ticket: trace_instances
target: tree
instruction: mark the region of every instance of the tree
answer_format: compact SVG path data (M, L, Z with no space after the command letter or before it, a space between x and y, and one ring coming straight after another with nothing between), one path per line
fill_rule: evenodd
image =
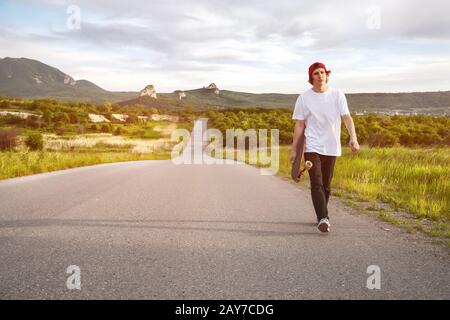
M398 144L399 142L399 138L397 137L391 132L387 130L382 128L369 136L368 141L369 147L376 147L393 146Z
M50 110L45 110L43 113L43 117L42 117L44 121L47 126L51 125L52 121L53 115Z
M111 107L111 111L115 113L120 112L121 110L121 106L117 104L113 104Z
M110 113L112 109L112 107L110 103L104 103L103 105L99 105L97 108L100 113Z
M58 112L53 116L52 120L55 122L69 123L70 121L70 119L67 113L63 112Z
M134 124L138 123L138 119L136 115L132 114L131 114L127 117L126 122L127 123Z
M69 121L71 124L75 124L79 123L79 118L77 114L75 113L70 113L69 116Z

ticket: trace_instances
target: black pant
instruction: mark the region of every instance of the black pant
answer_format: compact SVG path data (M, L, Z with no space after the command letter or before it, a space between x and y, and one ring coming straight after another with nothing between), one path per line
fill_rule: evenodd
M327 205L331 189L330 187L333 174L336 156L328 156L312 152L304 152L305 161L311 161L313 164L312 168L308 171L310 179L311 189L311 195L317 218L318 223L323 218L328 218L329 220Z

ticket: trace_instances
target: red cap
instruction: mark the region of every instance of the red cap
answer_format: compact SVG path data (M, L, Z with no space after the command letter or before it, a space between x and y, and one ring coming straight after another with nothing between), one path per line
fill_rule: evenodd
M320 62L314 62L309 68L309 83L312 84L313 84L313 80L312 75L315 70L319 68L323 68L327 74L327 76L330 72L330 70L327 70L324 64Z
M312 79L312 75L315 70L319 68L321 68L325 69L326 72L328 72L324 64L320 62L316 62L312 64L309 68L309 78Z

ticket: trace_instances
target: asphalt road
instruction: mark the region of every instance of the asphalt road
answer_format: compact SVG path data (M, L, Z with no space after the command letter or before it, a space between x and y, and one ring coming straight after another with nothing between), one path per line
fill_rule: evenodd
M246 165L176 165L170 161L144 161L98 165L0 181L0 299L288 299L450 299L450 262L448 249L396 229L365 215L353 215L333 197L329 205L332 229L330 234L322 234L316 230L314 212L309 191L276 176L262 176L256 168ZM67 267L74 264L80 268L81 290L71 290L66 287ZM369 290L366 286L370 264L380 267L380 289Z

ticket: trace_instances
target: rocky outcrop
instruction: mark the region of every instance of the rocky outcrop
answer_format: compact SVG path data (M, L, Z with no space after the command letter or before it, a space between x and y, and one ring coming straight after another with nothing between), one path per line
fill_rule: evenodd
M179 100L181 100L186 97L186 96L185 92L180 90L177 90L173 92L177 95L177 96Z
M215 83L212 83L206 87L203 88L211 91L215 93L215 94L219 94L220 92L219 88L217 87Z
M0 111L0 116L6 116L10 115L18 117L22 119L26 119L31 116L37 117L40 118L42 117L42 115L31 113L24 112L8 111Z
M166 120L172 122L178 122L180 117L171 115L163 114L152 114L151 116L151 120L158 121L162 120Z
M40 84L42 83L41 79L39 75L35 75L34 77L33 75L33 79L37 82L35 83Z
M155 87L152 85L148 85L142 90L141 90L139 95L140 97L144 96L148 96L152 98L157 99L157 95Z
M102 115L94 114L88 114L88 116L90 121L95 123L104 122L111 122L107 118Z
M111 114L111 118L114 120L116 120L122 122L126 122L126 120L128 117L128 115L122 114Z
M76 84L76 82L73 78L68 75L65 75L64 78L64 84L72 85L72 86Z

